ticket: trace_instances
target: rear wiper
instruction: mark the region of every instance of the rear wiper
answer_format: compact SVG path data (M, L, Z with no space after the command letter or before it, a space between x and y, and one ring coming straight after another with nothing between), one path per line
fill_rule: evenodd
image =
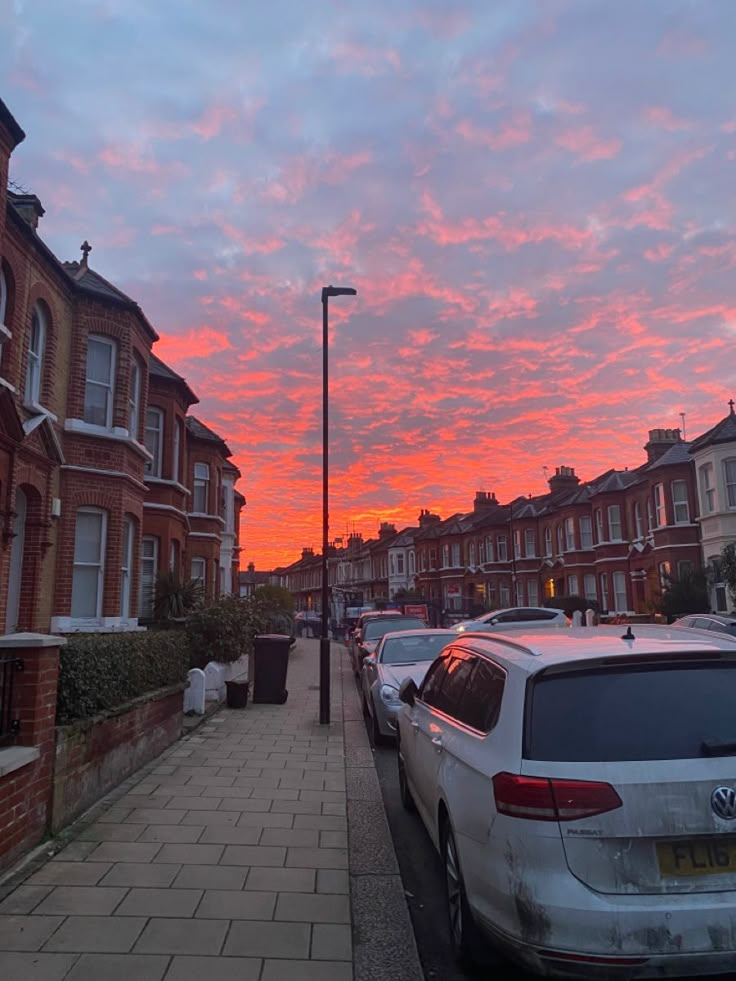
M703 755L709 756L736 755L736 741L724 741L708 738L703 740L700 747Z

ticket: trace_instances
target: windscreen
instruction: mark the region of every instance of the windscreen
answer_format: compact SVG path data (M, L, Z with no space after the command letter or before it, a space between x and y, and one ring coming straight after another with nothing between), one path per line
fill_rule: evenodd
M527 694L524 757L535 760L580 762L637 761L700 758L706 756L736 755L736 661L709 660L703 662L665 663L597 668L587 671L543 672L531 681Z
M389 632L404 630L425 628L424 622L417 618L403 618L390 616L383 619L378 619L370 621L365 625L364 632L364 638L367 640L375 640L379 639Z
M388 664L408 663L428 661L433 661L452 638L445 634L434 634L428 631L421 635L402 637L388 638L384 643L381 655L381 663Z

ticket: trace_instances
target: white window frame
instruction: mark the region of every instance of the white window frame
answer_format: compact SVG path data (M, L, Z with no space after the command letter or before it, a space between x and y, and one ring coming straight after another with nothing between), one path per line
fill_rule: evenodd
M689 524L690 520L689 499L687 481L683 480L673 480L671 484L671 492L674 521L675 524ZM736 483L733 488L736 492ZM736 468L736 460L733 461Z
M92 514L100 517L100 535L97 562L79 561L76 554L77 548L77 534L78 524L75 524L75 538L72 583L72 594L71 615L72 619L87 620L99 620L102 616L104 592L104 580L108 514L106 510L96 507L87 506L77 509L76 518L81 514ZM82 615L75 609L74 600L76 569L97 568L97 576L95 613L90 617Z
M115 341L105 336L90 334L87 340L87 359L85 369L85 389L83 413L83 420L88 424L111 430L113 423L113 415L117 350ZM89 352L91 344L96 344L108 348L110 352L110 375L107 383L94 379L90 379L88 374L89 368ZM88 407L87 400L87 391L90 386L104 389L106 393L105 414L105 422L102 424L94 422L87 418Z
M408 571L409 576L413 576L415 573L415 555L414 551L410 551L408 557L409 573Z
M614 606L614 612L626 612L628 609L628 604L626 582L626 574L621 571L616 571L612 573L613 588Z
M644 533L643 528L643 523L640 504L639 501L634 501L633 514L634 520L636 541L641 541Z
M474 567L476 564L475 558L476 552L476 547L474 542L470 542L468 545L468 565Z
M43 367L43 362L45 350L48 324L46 314L40 302L36 302L33 308L31 320L31 330L29 336L28 358L26 371L25 398L26 402L35 405L40 404ZM34 330L37 332L36 347L32 347Z
M486 563L494 563L494 545L493 538L489 535L486 539L486 552L485 556L486 560Z
M135 527L134 520L131 516L126 514L123 520L123 529L121 558L120 617L127 620L131 615L131 605L132 593L131 588L135 533Z
M452 567L455 568L460 567L462 563L461 558L461 547L459 542L455 542L451 544L451 559Z
M502 562L508 562L508 545L506 535L499 535L496 539L497 561Z
M592 549L593 545L593 535L592 520L589 515L584 515L579 518L580 526L581 549Z
M155 600L155 586L159 568L159 554L160 542L158 537L147 535L141 539L140 569L140 593L139 608L141 617L147 619L153 617ZM150 565L150 575L145 569L146 564ZM147 554L150 545L151 554Z
M654 511L655 515L656 527L665 527L667 523L664 488L664 483L657 483L653 488Z
M569 552L575 550L575 525L573 517L567 517L564 521L565 551Z
M527 583L527 597L528 605L532 607L539 605L539 595L538 582L534 579L529 579Z
M177 539L171 539L169 545L169 571L178 576L178 556L179 550L178 546L179 544Z
M595 521L596 543L599 544L605 541L603 525L603 514L601 508L597 508L594 513Z
M203 557L196 556L191 559L191 579L201 583L204 589L206 585L207 560Z
M556 529L557 549L557 554L561 556L564 552L564 528L562 523L558 524Z
M608 582L608 578L606 573L600 573L599 578L601 609L605 611L609 611Z
M671 565L669 561L663 561L658 564L658 575L660 588L664 589L666 584L666 579L671 577Z
M140 404L142 381L142 368L139 360L136 356L132 356L128 405L128 418L129 434L132 439L138 440L140 424Z
M8 329L5 320L7 310L9 291L7 283L7 279L1 261L0 264L0 326ZM0 342L2 341L2 337L0 334Z
M172 480L178 482L180 475L180 464L181 442L182 424L180 419L176 419L174 428L173 449L172 474Z
M524 602L524 593L523 584L521 580L517 579L515 583L515 604L520 607L525 605Z
M450 564L450 553L449 544L443 544L442 549L442 568L448 568Z
M513 532L513 553L515 559L519 559L522 557L521 546L521 530L516 528Z
M592 600L597 601L597 586L595 574L591 573L583 574L583 595L586 600Z
M396 566L397 564L396 574L403 576L405 573L405 569L404 554L400 552L396 556Z
M610 542L621 542L623 539L623 532L621 508L618 504L608 505L608 529L609 533L608 537Z
M144 442L146 447L151 455L151 459L146 461L145 468L146 475L158 478L162 478L162 466L164 435L165 415L163 410L156 406L149 406L146 411L145 430ZM153 425L153 419L157 420L157 425Z
M568 595L574 596L579 594L578 593L579 586L578 581L578 576L574 574L568 575Z
M716 510L716 499L714 481L714 469L712 461L702 465L699 470L699 481L701 493L701 508L703 514L713 514Z
M499 604L501 608L508 607L510 606L510 598L511 594L509 585L506 582L499 585Z
M647 537L651 539L652 538L654 525L653 508L651 497L648 494L647 501Z
M525 557L530 558L536 557L536 535L534 529L528 527L524 532L524 543Z
M552 542L553 538L552 533L552 526L546 525L544 532L544 545L545 557L552 557L553 553L553 547Z
M726 496L727 507L731 510L736 509L736 459L732 458L723 460L723 472Z

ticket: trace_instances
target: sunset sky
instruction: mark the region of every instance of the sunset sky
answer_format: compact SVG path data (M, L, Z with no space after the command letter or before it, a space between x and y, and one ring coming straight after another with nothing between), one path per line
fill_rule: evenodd
M331 301L331 533L375 535L380 521L412 525L422 507L447 515L471 508L476 489L493 490L500 499L545 491L544 467L573 466L584 481L613 466L640 465L648 428L681 426L694 438L725 415L733 393L736 316L736 4L731 0L270 0L0 0L0 94L28 135L12 158L11 179L39 196L46 210L39 232L60 259L76 259L85 237L92 245L90 265L138 301L162 337L155 352L186 378L202 399L194 413L226 438L244 478L243 562L262 570L297 559L303 546L321 548L321 286L353 285L359 296Z

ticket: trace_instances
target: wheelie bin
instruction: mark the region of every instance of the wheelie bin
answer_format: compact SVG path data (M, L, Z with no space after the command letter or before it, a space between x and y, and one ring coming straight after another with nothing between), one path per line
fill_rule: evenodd
M283 704L287 699L286 680L291 636L278 634L262 634L255 637L253 659L253 702L258 703Z

